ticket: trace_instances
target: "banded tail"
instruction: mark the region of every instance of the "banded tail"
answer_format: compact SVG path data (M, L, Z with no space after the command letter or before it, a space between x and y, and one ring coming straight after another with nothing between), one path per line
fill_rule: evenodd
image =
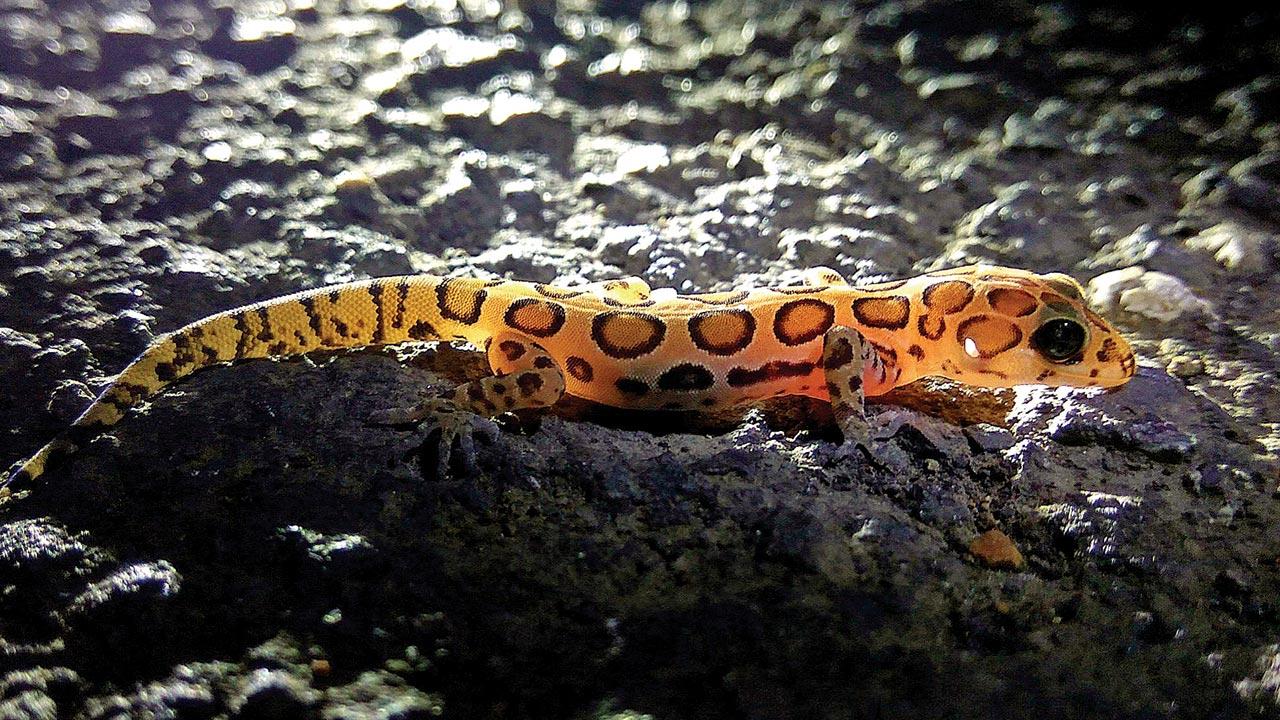
M200 320L158 338L111 382L69 429L18 466L0 484L0 498L12 483L34 481L52 462L72 452L106 428L116 423L131 409L167 385L202 368L233 360L305 354L316 350L364 347L408 341L461 337L478 342L485 334L479 321L489 281L473 279L449 279L422 275L373 279L305 291L226 311Z

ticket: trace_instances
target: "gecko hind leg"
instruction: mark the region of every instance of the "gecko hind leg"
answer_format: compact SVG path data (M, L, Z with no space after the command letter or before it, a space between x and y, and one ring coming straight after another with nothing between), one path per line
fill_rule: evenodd
M562 396L565 388L564 375L545 349L521 336L504 334L495 337L486 345L489 363L494 375L461 384L447 396L426 398L412 407L391 409L374 414L369 420L376 424L397 425L427 423L428 435L438 432L437 475L442 478L447 471L455 442L467 473L474 472L476 465L474 437L479 435L491 441L496 440L499 430L491 418L512 410L551 406Z
M847 443L860 444L868 448L872 434L865 414L864 401L868 386L877 391L883 391L890 378L896 375L876 347L856 330L845 326L834 326L824 334L822 365L835 419Z

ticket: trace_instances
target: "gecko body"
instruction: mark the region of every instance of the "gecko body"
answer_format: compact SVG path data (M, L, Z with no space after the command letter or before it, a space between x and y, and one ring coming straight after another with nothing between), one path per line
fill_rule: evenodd
M654 292L638 277L569 288L521 281L409 276L374 279L316 289L226 311L162 336L121 372L66 433L17 468L5 482L38 478L52 458L68 453L165 386L201 368L234 360L295 355L322 350L433 340L465 339L486 351L494 376L462 384L448 398L430 399L416 408L389 411L381 419L392 422L417 421L435 412L463 410L491 417L510 410L552 405L565 393L613 406L642 409L707 410L791 393L830 401L846 438L864 439L862 399L933 374L976 386L1001 387L1027 383L1106 387L1120 386L1135 374L1135 355L1118 331L1086 306L1079 284L1067 276L972 265L913 278L853 288L835 270L809 270L802 285L694 295Z

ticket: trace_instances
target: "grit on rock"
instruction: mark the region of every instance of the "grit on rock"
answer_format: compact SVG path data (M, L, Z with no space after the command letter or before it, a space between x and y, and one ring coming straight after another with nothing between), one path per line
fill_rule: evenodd
M0 717L599 718L1248 718L1280 715L1280 396L1279 386L1280 15L1219 4L1139 14L1092 2L685 3L332 0L246 3L0 0L0 465L26 456L69 424L107 379L159 334L216 311L329 282L416 271L576 283L633 275L686 292L791 282L805 266L828 265L862 282L977 261L1073 273L1134 341L1142 366L1130 386L1111 394L1029 388L998 394L923 382L871 410L894 434L870 455L840 445L819 403L782 401L737 417L687 418L608 411L568 400L546 417L523 417L479 449L477 469L441 475L421 433L366 423L368 415L484 372L484 360L465 348L426 345L213 368L170 388L0 511Z

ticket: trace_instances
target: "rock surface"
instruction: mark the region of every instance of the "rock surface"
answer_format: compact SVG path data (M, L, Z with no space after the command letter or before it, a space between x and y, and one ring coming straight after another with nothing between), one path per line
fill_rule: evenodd
M733 418L679 418L621 413L568 400L547 416L507 423L498 440L480 445L477 471L440 473L426 437L362 419L484 370L482 359L460 347L411 347L212 368L170 389L0 511L0 717L598 718L1280 717L1280 471L1279 317L1280 16L1222 6L1137 14L1102 3L957 2L801 3L418 2L413 0L71 4L26 0L0 4L0 379L0 459L23 458L67 425L102 383L158 334L221 309L329 282L414 271L581 282L634 274L685 292L790 280L804 266L826 264L861 282L978 260L1069 273L1094 285L1140 351L1140 376L1111 395L1029 387L998 394L924 382L872 409L890 436L869 455L834 444L828 412L812 402L780 402Z

